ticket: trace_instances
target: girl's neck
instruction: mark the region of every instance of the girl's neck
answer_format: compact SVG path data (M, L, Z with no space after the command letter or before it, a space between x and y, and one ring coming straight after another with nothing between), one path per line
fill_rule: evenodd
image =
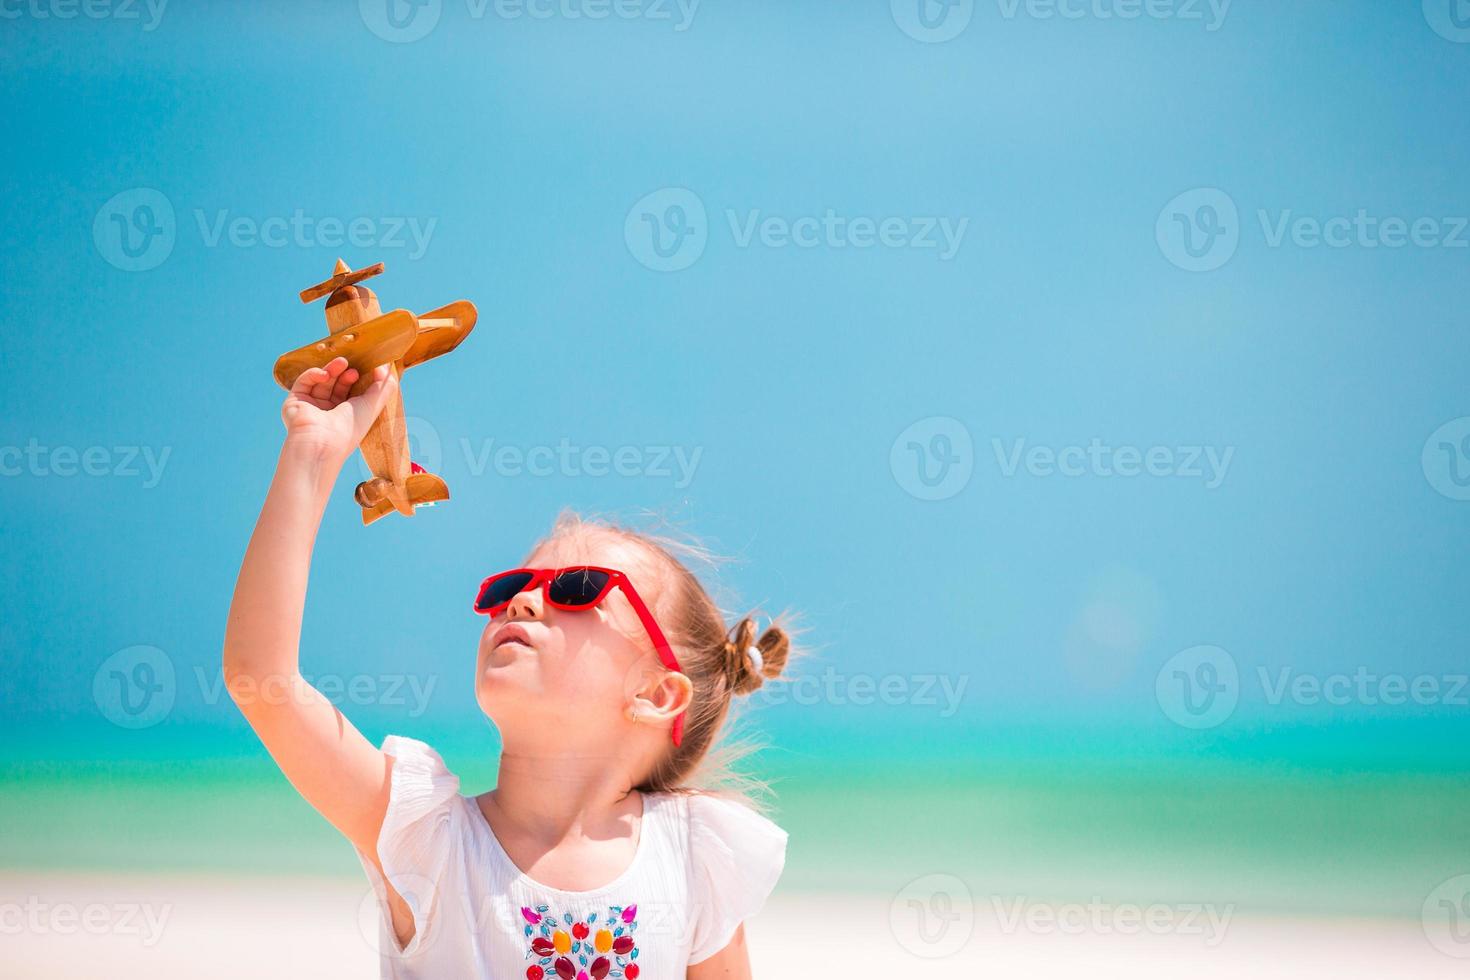
M632 779L621 758L605 756L538 754L522 754L508 747L501 754L496 788L484 796L492 812L514 833L554 843L576 836L603 838L620 836L642 811L642 799L632 788Z

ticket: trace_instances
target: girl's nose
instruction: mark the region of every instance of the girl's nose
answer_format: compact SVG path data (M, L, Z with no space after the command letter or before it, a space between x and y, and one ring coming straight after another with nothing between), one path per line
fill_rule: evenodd
M543 617L542 592L538 587L517 594L510 602L505 611L506 618L511 621L522 620L539 620Z

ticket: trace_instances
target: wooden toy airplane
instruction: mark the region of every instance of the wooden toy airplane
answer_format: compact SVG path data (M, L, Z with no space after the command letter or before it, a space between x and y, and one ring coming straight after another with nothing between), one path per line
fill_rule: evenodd
M325 314L330 336L281 356L275 364L274 377L287 391L304 370L324 366L341 355L360 376L351 393L358 394L370 384L371 375L379 365L389 363L398 378L409 368L454 350L476 325L477 311L471 302L460 300L418 316L400 308L382 315L376 295L361 282L384 271L382 262L354 271L339 258L332 277L299 293L303 304L327 296ZM411 463L400 387L386 404L358 447L374 477L356 486L355 498L363 510L363 524L370 524L394 510L411 517L416 507L448 499L449 491L443 480Z

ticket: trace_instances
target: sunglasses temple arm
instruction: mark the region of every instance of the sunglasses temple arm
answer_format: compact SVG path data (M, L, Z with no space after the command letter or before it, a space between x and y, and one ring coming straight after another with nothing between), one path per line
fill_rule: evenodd
M660 659L668 668L676 672L683 672L664 634L652 614L635 589L629 584L619 582L619 586L633 607L653 642Z

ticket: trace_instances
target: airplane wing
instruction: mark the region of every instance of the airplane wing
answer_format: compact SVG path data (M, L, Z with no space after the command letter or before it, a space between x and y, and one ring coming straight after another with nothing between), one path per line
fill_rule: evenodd
M472 302L461 300L421 315L418 319L420 327L416 338L402 360L402 367L405 369L451 351L457 347L474 327L477 321L477 311Z
M413 347L419 332L416 318L408 310L398 309L283 355L277 360L274 370L275 379L287 391L304 370L324 366L338 356L346 357L351 367L356 368L364 382L377 366L399 360Z

